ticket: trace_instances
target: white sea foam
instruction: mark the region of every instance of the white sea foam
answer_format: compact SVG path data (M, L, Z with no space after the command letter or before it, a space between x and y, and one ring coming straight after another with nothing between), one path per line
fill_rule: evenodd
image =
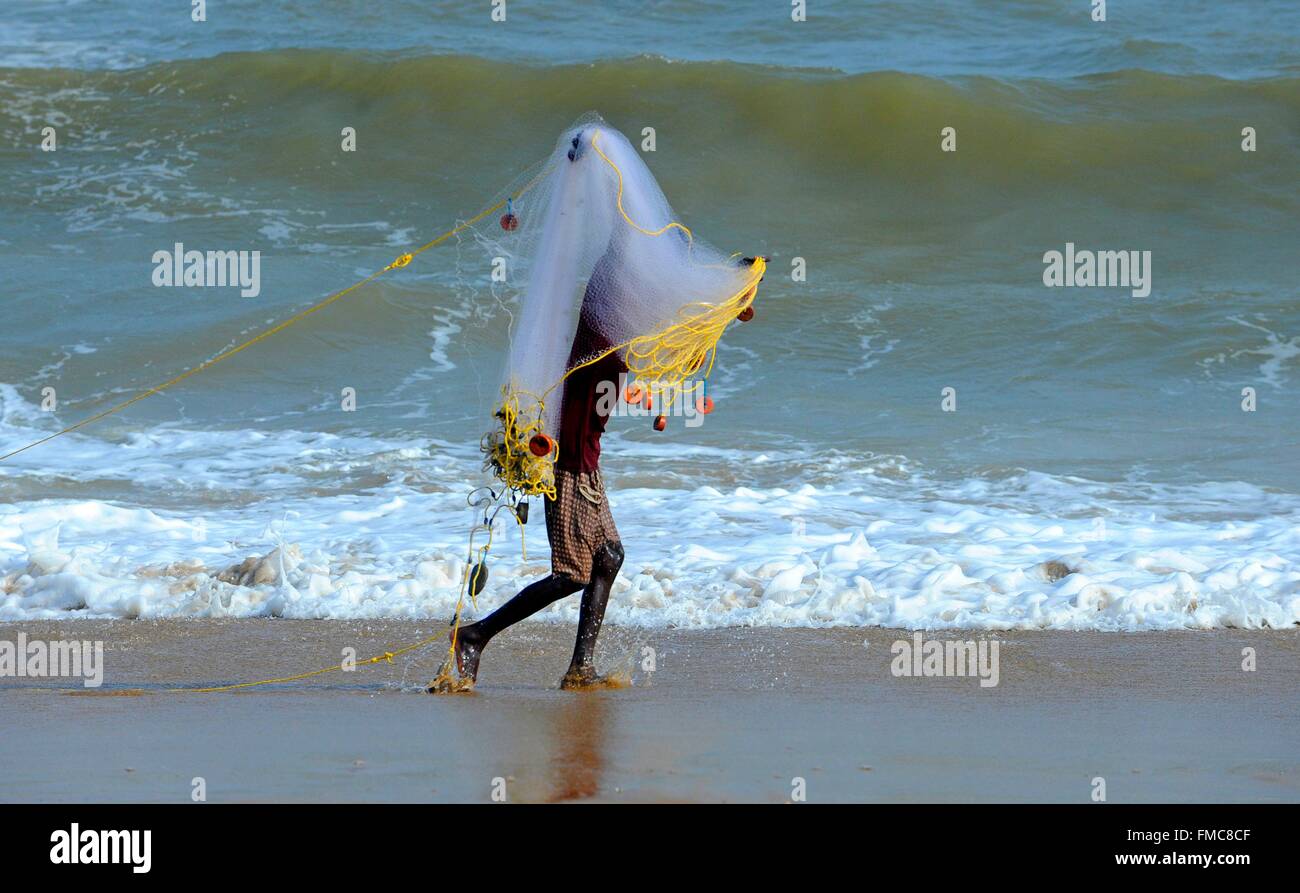
M911 628L1042 628L1107 630L1287 626L1300 622L1300 498L1239 483L1174 487L1096 482L1031 473L956 481L931 480L894 459L765 453L762 485L701 484L696 469L738 467L741 456L688 448L667 452L614 437L607 447L611 502L628 554L608 615L615 624L679 627L881 625ZM468 485L478 477L473 448L301 432L158 430L113 441L72 434L0 465L0 487L20 497L0 506L0 618L267 616L354 618L447 616L455 604L466 555ZM513 524L501 526L480 611L490 610L547 570L548 556L540 511L534 511L524 560ZM5 388L3 440L16 443L35 431L39 413ZM573 621L578 601L568 598L539 617ZM60 498L22 498L57 485Z

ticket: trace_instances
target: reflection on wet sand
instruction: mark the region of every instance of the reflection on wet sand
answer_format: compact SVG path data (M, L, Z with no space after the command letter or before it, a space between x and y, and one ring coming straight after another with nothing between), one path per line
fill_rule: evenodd
M608 739L609 706L606 696L599 693L576 693L568 703L555 712L551 724L553 744L551 761L552 789L544 801L553 803L579 800L594 797L599 793L606 757L605 750Z

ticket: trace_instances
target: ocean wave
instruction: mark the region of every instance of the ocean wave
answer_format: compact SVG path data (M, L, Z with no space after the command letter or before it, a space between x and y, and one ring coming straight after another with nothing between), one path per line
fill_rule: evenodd
M640 626L882 626L912 628L1186 629L1291 626L1300 620L1300 497L1237 482L1177 486L1146 482L1103 482L1012 470L959 479L940 479L904 460L790 450L763 456L770 484L728 482L724 470L753 459L742 451L645 448L619 440L609 467L610 501L629 554L609 609L612 622ZM460 591L471 515L464 499L480 475L476 455L465 445L284 432L161 429L147 437L95 448L74 434L55 447L58 475L31 463L3 469L6 488L13 493L14 477L39 476L47 497L11 499L0 508L0 620L241 616L443 618L453 610ZM477 610L485 613L549 570L541 524L520 529L502 524L491 560L492 577ZM561 602L539 619L571 622L577 605ZM692 460L715 473L683 476L681 463ZM89 495L110 492L129 468L131 481L116 497Z
M128 170L142 180L174 178L176 164L238 157L245 177L321 173L338 160L337 144L318 130L343 119L359 129L365 150L349 160L359 180L389 168L373 180L404 188L424 164L458 177L489 174L500 188L516 170L498 163L535 137L543 151L553 133L590 108L604 109L616 125L638 134L642 125L670 128L662 137L703 167L702 183L723 175L723 187L746 176L774 179L751 142L781 150L762 154L797 167L802 179L834 178L869 170L910 190L920 183L958 199L951 186L978 164L983 173L966 188L1029 189L1036 183L1115 195L1144 179L1185 190L1205 187L1212 158L1236 150L1242 120L1269 134L1270 152L1254 157L1255 171L1237 178L1238 188L1270 171L1294 170L1300 127L1300 77L1289 75L1243 80L1132 69L1064 79L929 76L886 71L859 74L724 62L674 62L652 57L577 65L502 65L496 60L467 56L416 56L352 51L280 50L157 64L119 72L0 68L0 143L27 148L45 124L64 124L80 149L115 149L122 160L165 146L171 168ZM951 155L938 151L943 126L956 128L959 150ZM254 132L274 153L249 152L240 134ZM1272 198L1293 209L1294 187Z

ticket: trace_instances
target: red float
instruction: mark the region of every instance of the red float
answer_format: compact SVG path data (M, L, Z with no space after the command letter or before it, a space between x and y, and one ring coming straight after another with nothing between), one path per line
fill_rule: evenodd
M529 449L532 454L540 458L547 456L551 453L554 446L554 441L548 436L539 432L533 436L529 442Z

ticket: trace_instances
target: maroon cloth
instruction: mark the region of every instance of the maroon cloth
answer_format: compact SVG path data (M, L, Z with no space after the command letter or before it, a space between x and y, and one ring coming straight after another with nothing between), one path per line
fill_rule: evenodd
M628 370L618 351L613 351L590 365L577 369L566 378L562 397L557 468L576 473L591 473L597 471L600 453L600 438L605 430L608 414L597 411L602 401L611 405L617 401L621 375ZM617 255L613 250L607 250L593 270L585 290L577 328L567 365L571 369L577 364L613 347L612 343L598 332L592 320L612 312L618 292ZM609 396L603 401L598 386L607 380L613 387L602 391Z
M601 436L605 430L608 414L600 412L602 402L609 405L617 400L621 374L628 371L617 350L593 363L576 370L565 380L560 417L559 452L556 468L577 473L589 473L598 470ZM581 318L570 364L608 347ZM603 380L611 383L604 400L598 386Z

